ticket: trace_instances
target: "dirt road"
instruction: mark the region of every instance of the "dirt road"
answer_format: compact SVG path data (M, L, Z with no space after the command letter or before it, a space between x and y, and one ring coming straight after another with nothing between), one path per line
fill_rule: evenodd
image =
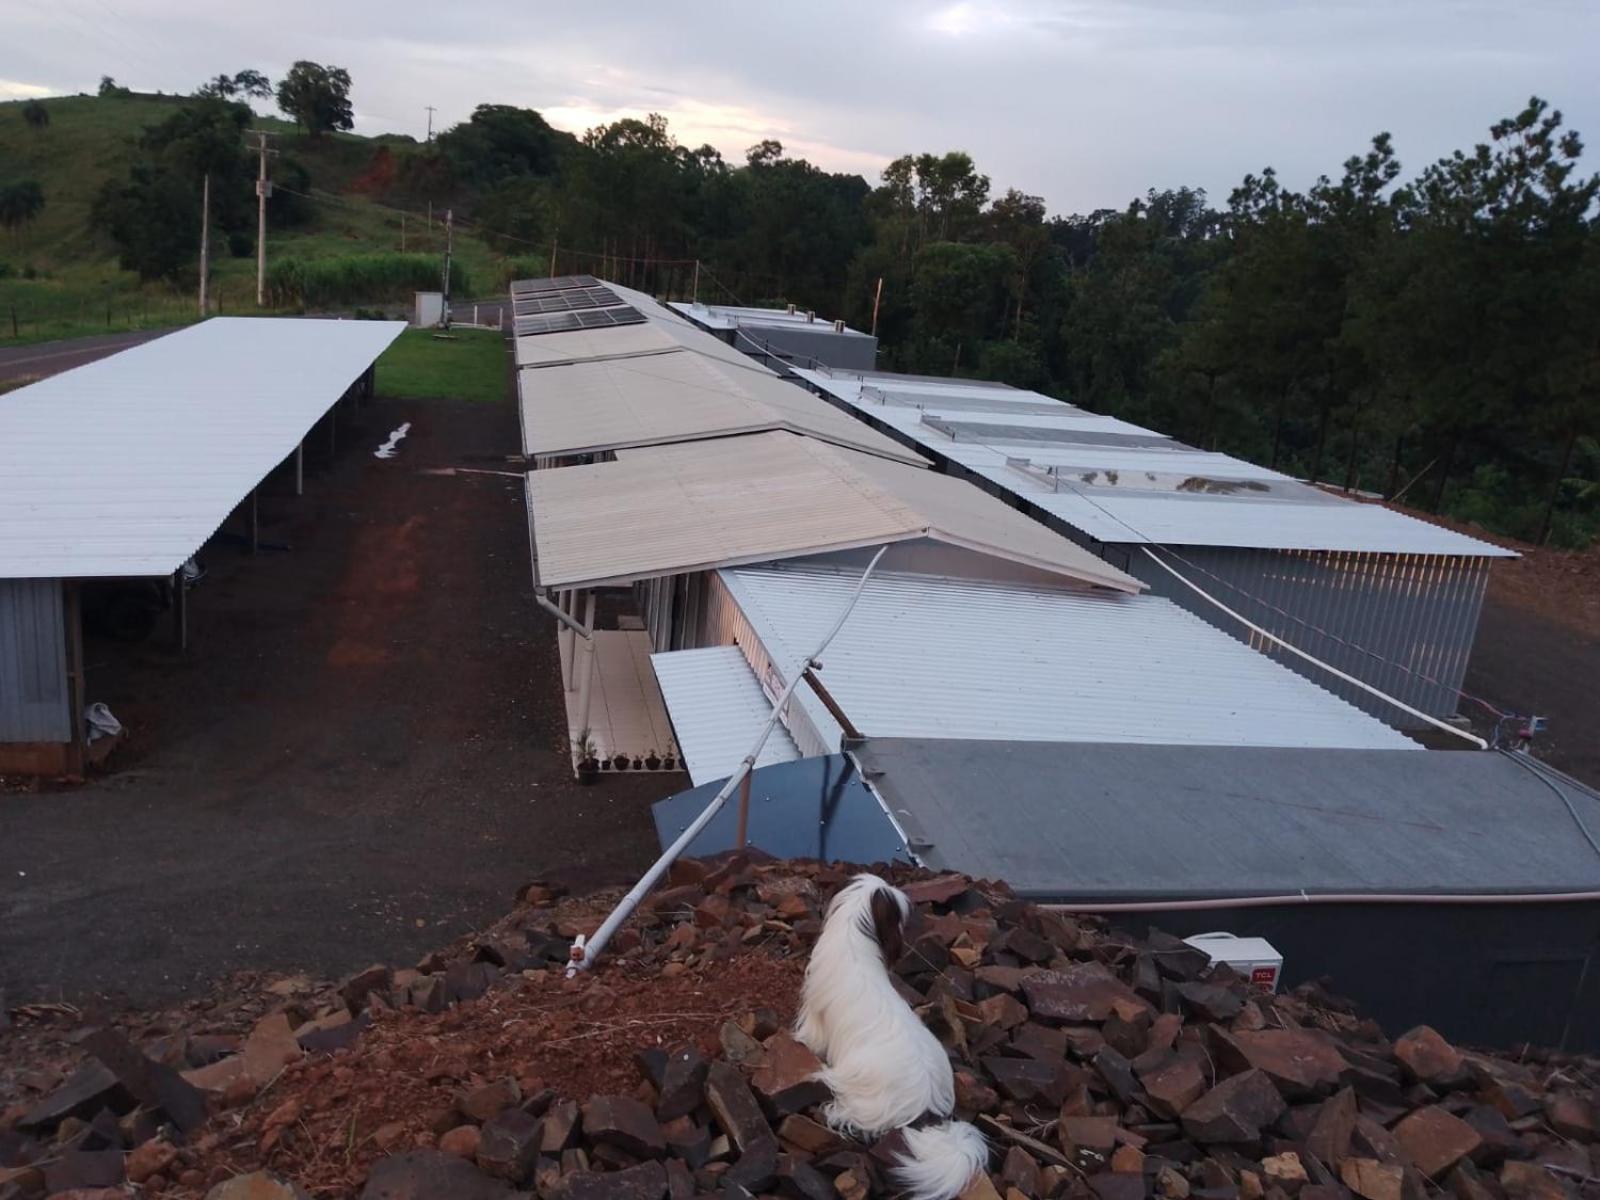
M633 880L656 850L647 804L688 784L683 775L621 776L579 789L569 775L552 625L533 606L520 481L496 474L425 475L426 468L466 466L495 470L518 441L513 405L383 401L363 413L334 467L314 470L301 500L282 478L268 483L261 537L293 548L252 557L215 539L205 555L210 574L193 596L190 653L178 660L160 637L136 647L90 640L88 698L105 701L134 735L114 774L74 791L0 795L0 986L10 1001L101 993L145 1003L199 991L224 972L245 968L339 975L375 961L404 962L504 913L520 884L539 877L586 887ZM378 461L370 452L405 420L412 426L397 458Z

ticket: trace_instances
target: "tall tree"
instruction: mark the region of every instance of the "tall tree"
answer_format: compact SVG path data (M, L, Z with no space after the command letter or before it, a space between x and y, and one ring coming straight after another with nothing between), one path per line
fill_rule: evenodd
M353 126L353 112L350 99L351 77L343 68L302 60L295 62L277 86L277 105L314 139L332 131L349 131Z

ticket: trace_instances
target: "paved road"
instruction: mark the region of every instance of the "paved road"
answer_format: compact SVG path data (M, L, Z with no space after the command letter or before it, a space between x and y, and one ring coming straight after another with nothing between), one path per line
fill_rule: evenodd
M0 382L16 379L47 376L100 359L116 352L161 336L173 330L163 329L124 332L0 348Z

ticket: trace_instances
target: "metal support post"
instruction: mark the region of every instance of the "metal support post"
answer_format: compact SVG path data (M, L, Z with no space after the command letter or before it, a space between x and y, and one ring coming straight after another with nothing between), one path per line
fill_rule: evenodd
M595 650L594 640L595 634L594 628L596 605L596 596L594 590L587 592L585 625L591 632L577 649L582 656L582 663L579 677L578 730L590 728L590 723ZM608 747L614 754L619 748Z
M173 575L172 619L173 623L173 639L175 647L180 654L187 650L187 590L184 567L180 567Z
M296 445L295 456L295 496L303 496L304 458L304 441L303 439Z
M558 636L563 675L564 690L569 692L574 689L575 676L573 659L575 651L574 639L575 635L571 627L561 623L558 627ZM559 593L557 599L558 607L570 617L572 612L574 594L570 589Z
M741 850L748 844L748 823L752 773L747 771L742 780L740 786L735 848Z

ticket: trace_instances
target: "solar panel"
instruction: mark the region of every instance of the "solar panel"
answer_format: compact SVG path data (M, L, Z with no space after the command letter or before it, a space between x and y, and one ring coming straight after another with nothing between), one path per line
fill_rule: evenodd
M515 314L519 316L621 305L623 301L605 287L545 292L513 298Z
M573 314L584 328L597 328L644 323L645 317L635 309L629 306L608 308L585 311Z
M535 295L547 292L599 286L599 281L591 275L575 275L513 281L510 286L510 291L513 296Z
M518 337L576 330L581 327L578 314L567 312L563 313L542 314L517 317L515 323L515 333Z

